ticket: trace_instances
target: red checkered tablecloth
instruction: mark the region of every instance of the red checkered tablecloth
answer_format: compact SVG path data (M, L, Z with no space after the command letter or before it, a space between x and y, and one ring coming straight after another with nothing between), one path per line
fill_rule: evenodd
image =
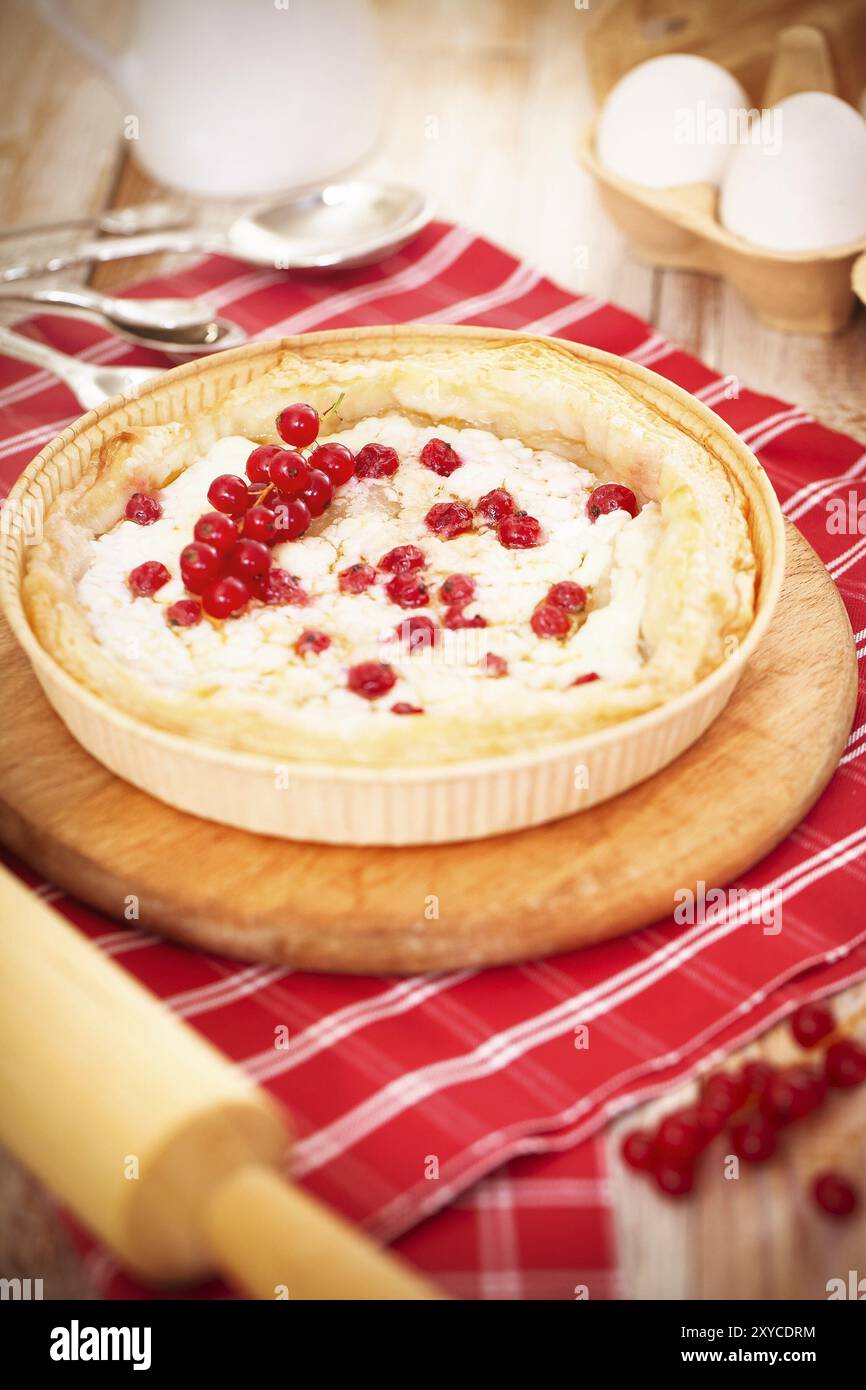
M818 804L795 832L737 884L783 903L783 931L766 935L733 900L691 927L664 921L624 939L531 964L397 980L303 974L193 953L109 921L13 863L19 873L81 931L291 1109L296 1126L295 1175L309 1189L397 1248L456 1296L478 1298L607 1298L627 1293L617 1267L603 1146L604 1124L612 1115L678 1084L772 1024L804 999L832 992L866 974L866 693L862 679L857 719L838 772ZM683 385L724 417L762 458L788 516L818 551L839 586L861 650L866 649L866 535L828 528L828 503L866 496L866 453L858 442L820 426L805 411L724 380L632 315L591 297L575 297L464 228L436 223L385 263L322 277L250 269L220 256L130 292L141 296L197 294L260 338L336 326L408 322L470 323L551 334L620 353ZM4 491L38 450L81 413L68 391L47 374L4 359L0 361L0 480ZM172 363L75 320L40 318L25 330L91 362ZM104 1251L82 1238L87 1268L102 1296L145 1297ZM287 1025L292 1044L283 1052L272 1046L277 1025ZM590 1026L591 1048L575 1047L575 1028ZM216 1284L197 1294L225 1294Z

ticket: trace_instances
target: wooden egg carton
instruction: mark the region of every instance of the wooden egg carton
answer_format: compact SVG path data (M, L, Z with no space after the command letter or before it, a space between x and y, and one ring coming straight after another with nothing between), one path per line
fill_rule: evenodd
M771 251L751 244L727 231L717 218L718 189L709 184L695 184L663 190L649 189L623 179L601 165L595 154L596 117L585 132L580 149L582 162L596 183L603 206L626 235L638 257L652 265L696 271L723 278L732 284L760 320L780 330L805 333L834 333L846 327L857 297L866 302L866 237L855 243L816 252ZM763 107L775 106L786 97L802 91L837 92L833 61L823 32L809 25L794 25L780 32L763 95Z

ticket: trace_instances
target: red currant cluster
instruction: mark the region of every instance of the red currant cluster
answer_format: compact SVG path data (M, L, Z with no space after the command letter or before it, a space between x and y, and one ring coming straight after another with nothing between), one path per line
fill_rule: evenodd
M474 509L462 502L438 503L431 507L424 519L428 529L441 539L449 540L473 530L477 519L484 526L495 528L498 539L505 548L518 549L532 548L543 544L546 538L542 527L537 519L518 509L514 500L505 488L498 488L480 498ZM459 464L459 456L448 446L442 446L448 449ZM433 471L442 472L441 467Z
M724 1129L733 1153L748 1164L771 1160L777 1149L779 1131L816 1111L825 1101L829 1089L847 1089L866 1082L866 1049L851 1038L834 1036L834 1014L823 1004L803 1004L794 1014L790 1025L794 1038L806 1050L825 1044L821 1061L778 1067L762 1061L750 1061L737 1071L712 1073L704 1082L697 1103L664 1116L654 1133L637 1129L624 1138L620 1152L628 1166L651 1176L661 1191L675 1198L691 1193L701 1155ZM843 1175L828 1172L814 1178L813 1199L828 1213L844 1217L858 1206L858 1192Z
M206 494L214 510L201 516L195 524L193 541L180 552L180 572L185 587L194 598L181 600L166 609L169 624L190 627L201 620L202 611L217 620L240 614L253 599L268 604L305 603L308 597L296 579L272 564L271 547L283 540L296 540L306 532L312 520L328 508L335 490L355 474L356 460L349 448L335 442L321 444L306 456L300 451L316 442L321 422L314 407L300 403L286 407L277 418L276 429L289 448L267 444L253 450L246 462L247 479L230 473L218 476ZM152 595L171 578L167 567L151 560L133 570L127 580L135 595ZM163 510L158 500L137 492L127 504L126 517L144 526L158 519ZM303 644L302 655L318 648L309 640Z
M543 600L536 606L531 619L531 627L537 636L545 638L564 638L570 634L574 625L575 616L585 608L587 597L586 591L580 584L571 581L560 581L552 586Z

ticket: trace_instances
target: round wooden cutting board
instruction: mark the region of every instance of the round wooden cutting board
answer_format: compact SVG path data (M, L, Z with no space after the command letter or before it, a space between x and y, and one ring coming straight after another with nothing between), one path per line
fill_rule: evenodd
M390 973L490 964L548 954L616 936L671 914L677 889L725 886L777 844L812 806L831 775L850 729L856 698L856 663L850 625L835 587L813 549L789 526L787 574L776 619L722 715L696 745L655 777L612 800L572 817L512 835L463 844L389 849L331 847L282 841L237 831L175 811L113 776L79 747L49 707L28 664L5 625L0 632L3 726L0 759L0 836L13 851L70 893L122 920L131 895L138 899L139 923L181 942L234 956L327 971Z

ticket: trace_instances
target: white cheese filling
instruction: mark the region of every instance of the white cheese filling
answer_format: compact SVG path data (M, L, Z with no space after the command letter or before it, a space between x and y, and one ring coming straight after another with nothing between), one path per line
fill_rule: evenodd
M662 529L657 503L646 503L635 519L619 510L590 523L584 507L597 478L566 459L478 429L419 426L397 415L368 419L330 437L356 450L374 441L395 448L401 464L393 478L350 480L300 541L279 543L273 550L274 564L297 576L311 597L307 606L253 606L237 619L182 628L166 623L166 607L187 595L179 575L179 556L201 514L211 509L205 494L220 473L242 474L254 443L239 437L224 438L159 493L163 517L144 528L126 519L91 543L91 559L77 587L97 640L112 656L161 688L206 698L218 692L251 707L276 701L319 718L388 717L391 704L404 701L432 713L520 714L536 708L540 692L573 701L575 678L593 672L606 679L634 676L644 664L640 632L650 563ZM539 520L548 539L533 550L505 549L490 526L446 541L430 533L423 518L436 502L459 500L471 505L495 488L506 488L519 507ZM385 573L362 594L341 594L337 575L357 561L376 566L387 551L409 543L424 551L431 603L421 609L403 610L387 598ZM477 593L465 610L488 620L485 628L445 632L437 647L412 654L394 629L412 613L426 614L439 626L447 608L437 595L443 580L456 572L475 579ZM529 624L533 611L554 582L578 581L589 593L586 616L565 640L538 638ZM398 677L395 685L382 700L368 701L346 689L348 667L369 659L389 663ZM133 598L125 580L132 569L146 560L162 561L173 578L152 597ZM445 439L465 462L447 478L420 465L419 453L430 438ZM319 655L300 656L293 647L301 633L310 628L327 633L332 645ZM506 678L490 678L482 661L491 652L509 663Z

